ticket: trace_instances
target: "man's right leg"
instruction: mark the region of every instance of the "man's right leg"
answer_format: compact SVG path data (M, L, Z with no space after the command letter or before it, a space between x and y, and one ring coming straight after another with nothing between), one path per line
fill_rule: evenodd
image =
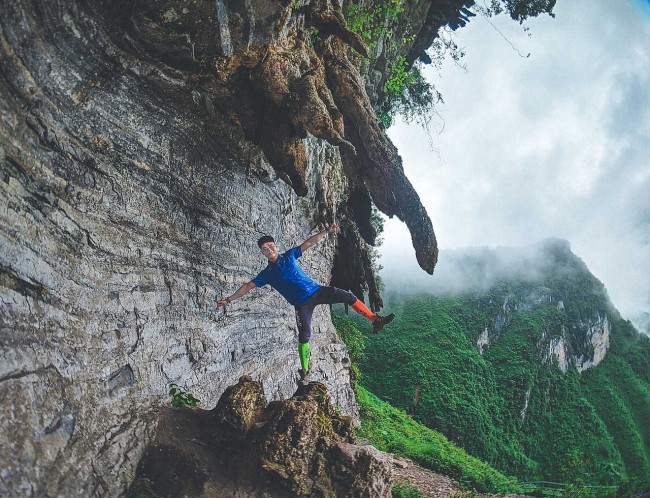
M355 298L355 301L350 305L355 312L363 316L372 322L376 319L376 315L360 300Z
M358 299L356 300L351 306L354 311L370 320L373 326L373 333L376 334L387 324L391 322L396 316L392 313L385 316L371 312L364 303Z
M374 313L360 300L351 292L334 287L322 287L315 296L317 304L329 304L342 303L351 306L354 311L371 321L373 325L373 333L377 334L383 327L394 319L395 315L391 314L384 316Z

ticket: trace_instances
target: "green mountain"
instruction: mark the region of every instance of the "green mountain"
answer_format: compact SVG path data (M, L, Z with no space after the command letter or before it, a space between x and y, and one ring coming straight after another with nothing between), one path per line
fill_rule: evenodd
M367 323L350 316L364 333L363 354L352 354L359 359L359 384L390 404L410 414L417 421L444 434L451 441L504 474L517 476L521 482L549 481L562 483L618 486L621 494L650 488L650 340L621 317L609 300L605 289L563 240L548 240L526 251L487 250L453 254L447 261L472 279L472 288L455 285L453 293L433 284L429 288L391 278L386 281L387 307L398 316L385 333L373 336Z

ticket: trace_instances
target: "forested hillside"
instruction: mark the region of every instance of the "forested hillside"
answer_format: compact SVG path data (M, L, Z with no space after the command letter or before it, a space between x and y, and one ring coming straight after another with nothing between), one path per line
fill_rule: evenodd
M363 343L356 348L360 371L357 376L360 385L432 429L436 429L462 448L505 474L517 476L520 481L546 481L597 486L618 486L621 494L647 489L650 485L650 340L637 332L612 306L602 285L562 241L547 241L538 248L536 260L519 260L529 273L499 271L482 257L466 258L462 262L479 273L497 275L487 288L453 293L390 291L392 281L387 281L387 306L398 318L381 335L373 336L366 324L351 316L340 321L339 328L350 319L365 333ZM589 488L601 492L611 492L610 488Z

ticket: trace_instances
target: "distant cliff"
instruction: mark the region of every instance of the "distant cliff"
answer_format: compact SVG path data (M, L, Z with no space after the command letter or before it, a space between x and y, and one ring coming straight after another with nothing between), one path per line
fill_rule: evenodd
M555 362L564 374L572 367L581 372L600 363L606 356L610 343L612 312L618 319L618 313L614 312L603 285L592 276L582 261L573 255L567 242L550 238L537 246L534 259L522 256L519 266L526 267L530 275L517 275L516 264L510 269L514 271L511 277L503 275L494 282L494 287L485 295L477 294L476 306L483 308L494 317L479 335L476 342L481 353L485 352L489 347L511 323L523 313L544 307L554 307L565 319L550 323L542 332L537 343L542 363ZM468 258L467 262L472 266L476 264Z
M525 249L479 249L440 254L446 288L441 281L427 289L409 282L410 290L394 276L386 279L388 305L397 315L390 334L365 337L365 358L361 363L361 384L394 406L406 410L420 422L440 432L469 452L507 475L514 475L523 481L547 481L617 487L619 495L629 495L650 487L650 340L622 318L610 302L605 289L564 240L550 239Z
M217 314L214 300L232 292L264 266L254 241L262 234L273 233L284 250L300 242L317 228L338 219L343 232L304 257L304 267L315 279L363 293L373 308L382 306L369 253L377 233L370 222L372 205L408 224L419 263L430 274L437 261L437 247L432 225L401 165L401 159L374 115L387 77L381 70L400 56L411 62L422 54L441 26L461 17L462 0L418 1L402 17L412 37L393 54L374 47L375 62L361 71L358 55L367 52L361 37L347 28L338 1L113 1L0 1L0 248L0 387L3 430L0 439L0 494L7 496L74 496L117 495L128 483L155 424L147 416L167 400L168 383L186 385L209 409L226 387L246 373L262 383L269 399L286 398L294 392L297 367L296 332L292 309L275 293L260 289ZM326 309L315 315L314 358L317 377L326 383L334 401L347 414L358 415L349 380L347 351L334 332Z

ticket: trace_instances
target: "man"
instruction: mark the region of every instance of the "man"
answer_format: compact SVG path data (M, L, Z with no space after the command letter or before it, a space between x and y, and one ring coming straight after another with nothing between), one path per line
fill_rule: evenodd
M280 254L273 238L267 235L260 238L258 244L262 253L268 260L268 266L249 282L245 283L232 295L217 302L217 308L224 306L247 293L254 288L269 284L275 289L291 304L295 307L299 337L300 377L305 382L309 373L309 359L310 353L309 342L311 335L311 321L314 309L317 305L324 304L344 303L349 305L358 313L370 320L373 324L373 333L378 333L383 327L394 319L394 314L383 316L373 313L352 293L335 287L321 286L304 273L297 260L304 252L319 243L327 234L337 232L338 224L331 224L328 228L307 239L300 245Z

